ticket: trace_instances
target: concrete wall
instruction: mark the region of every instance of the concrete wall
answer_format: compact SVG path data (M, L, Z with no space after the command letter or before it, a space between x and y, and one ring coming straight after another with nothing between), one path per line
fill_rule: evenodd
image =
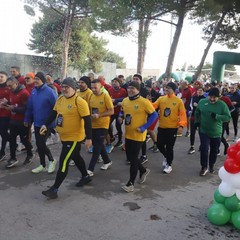
M6 53L0 52L0 69L1 71L5 71L9 73L10 71L11 66L19 66L21 70L21 74L23 75L27 73L28 72L33 72L42 71L46 73L50 73L52 74L54 78L56 78L60 76L60 68L52 64L48 61L48 58L39 56L30 55L18 54ZM99 75L104 75L106 79L107 82L110 82L116 75L116 64L114 63L101 63L103 64L102 68L102 72L96 74L96 78ZM84 75L79 70L70 68L68 70L68 76L74 77L78 80L80 76ZM89 72L85 73L86 74Z

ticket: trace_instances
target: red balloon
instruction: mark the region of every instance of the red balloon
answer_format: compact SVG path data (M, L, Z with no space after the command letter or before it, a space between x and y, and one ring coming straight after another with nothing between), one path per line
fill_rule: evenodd
M240 141L239 141L234 145L237 150L240 151Z
M240 162L237 162L235 159L231 158L227 158L224 163L224 167L227 172L233 174L239 173L240 171Z
M240 152L239 150L235 156L235 158L234 158L236 162L240 163Z
M236 155L238 151L235 146L236 145L233 145L229 146L229 147L227 151L227 155L231 158L235 158Z

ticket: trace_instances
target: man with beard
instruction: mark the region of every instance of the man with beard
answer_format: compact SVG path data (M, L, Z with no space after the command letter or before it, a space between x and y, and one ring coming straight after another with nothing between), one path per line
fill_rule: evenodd
M57 193L59 188L67 175L70 159L74 160L75 164L82 175L82 177L76 185L77 187L81 187L88 183L92 180L88 174L86 168L84 160L80 154L81 147L81 143L84 139L86 133L86 140L85 144L87 151L92 143L91 139L92 137L91 125L91 121L89 109L88 104L80 97L76 96L76 86L75 81L69 77L64 79L61 86L63 96L59 97L55 105L46 122L46 125L43 125L40 130L40 134L44 134L47 130L47 124L51 123L55 118L57 123L57 130L60 136L62 144L62 148L59 161L59 167L54 184L51 188L47 190L42 192L42 194L51 199L54 199L58 197Z
M125 143L127 160L130 162L130 175L129 180L125 186L122 186L122 189L127 192L134 192L134 184L136 177L139 171L139 183L141 184L145 182L150 170L144 167L141 163L141 161L138 156L143 144L145 141L148 127L152 125L157 118L157 114L154 108L150 102L146 99L140 96L140 84L133 80L129 85L127 90L128 92L128 97L123 100L122 105L122 111L119 115L119 122L124 120L125 126Z
M205 176L208 171L208 165L209 167L209 172L214 174L214 165L216 161L220 143L221 141L222 130L222 126L223 122L228 122L231 117L228 107L223 101L219 100L220 93L218 88L212 88L209 92L208 98L203 99L199 102L195 112L195 123L198 128L199 126L200 144L201 142L200 151L200 159L201 167L200 176ZM210 148L210 153L208 157L209 146Z
M109 89L109 94L111 97L113 101L114 107L114 113L111 117L110 126L108 132L109 130L110 139L114 139L112 127L111 125L114 120L115 120L115 125L117 130L118 140L114 147L121 147L123 143L122 142L122 132L121 125L118 120L118 116L120 112L121 108L121 103L124 98L127 97L127 93L125 89L120 86L120 82L119 78L114 78L112 81L112 87L113 88Z
M84 76L80 78L78 83L79 89L80 90L77 90L76 94L82 98L89 104L89 100L91 95L92 95L92 92L90 88L91 88L91 82L89 78L90 77Z
M48 171L48 173L53 173L55 169L56 162L55 162L50 150L46 145L46 140L55 124L53 122L48 125L48 132L44 135L40 135L39 131L41 127L45 122L47 117L53 108L57 99L57 95L55 91L47 85L45 76L42 71L35 74L35 87L32 92L29 98L24 123L25 121L25 126L30 126L33 118L34 124L34 130L36 142L37 147L40 160L40 165L32 170L32 173L39 174L37 173ZM46 165L45 156L47 156L49 160L48 168L46 170Z
M88 174L93 177L94 173L94 169L98 159L99 159L100 154L103 160L103 164L100 170L108 170L112 164L112 162L109 158L104 146L104 141L110 122L110 116L114 114L114 108L111 97L106 93L101 91L101 84L99 79L94 79L91 84L92 91L93 93L90 98L89 103L90 112L92 120L92 130L93 150L93 154L89 164L88 170Z
M186 125L187 121L185 109L183 101L175 95L175 93L177 86L173 82L169 82L166 86L166 95L158 98L153 104L155 109L159 108L159 124L157 136L157 146L159 150L164 156L163 167L163 173L169 174L172 170L172 164L174 157L174 147L177 136L181 136L183 129Z

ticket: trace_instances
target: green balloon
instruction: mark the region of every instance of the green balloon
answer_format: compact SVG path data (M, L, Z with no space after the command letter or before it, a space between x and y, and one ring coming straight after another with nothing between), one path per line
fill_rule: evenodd
M227 210L223 204L214 202L209 208L208 211L207 216L210 222L215 225L223 225L227 223L230 220L231 216L231 212Z
M238 229L240 229L240 211L235 211L237 212L233 212L231 218L231 220L234 226Z
M214 200L219 203L224 203L226 198L225 196L224 198L224 196L220 194L219 190L217 189L214 193Z
M225 202L225 206L228 210L233 212L239 210L240 210L240 202L238 198L237 199L236 195L233 195L233 196L226 198Z

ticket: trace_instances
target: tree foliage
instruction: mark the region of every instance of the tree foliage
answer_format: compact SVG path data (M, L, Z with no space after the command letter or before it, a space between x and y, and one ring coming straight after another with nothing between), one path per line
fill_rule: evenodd
M99 72L101 69L101 64L103 57L106 53L105 46L107 42L101 38L100 39L95 36L90 34L91 28L87 20L81 20L75 19L73 23L68 55L68 65L83 72L89 69L93 70L95 72ZM62 55L62 45L63 37L62 30L64 27L64 17L54 12L49 8L46 8L42 18L40 18L38 22L34 24L31 32L32 38L29 45L28 45L30 49L35 50L39 53L44 53L46 56L51 57L53 62L61 67Z
M95 72L101 72L101 62L104 61L116 63L118 68L125 68L126 66L124 59L114 52L108 51L105 48L107 41L92 34L91 35L92 29L88 19L84 20L75 19L73 23L68 55L69 57L68 65L83 72L87 70L91 70ZM56 65L61 66L62 56L62 30L64 26L64 20L63 16L55 13L49 8L45 8L45 10L42 18L40 18L38 22L34 24L31 32L32 38L30 41L29 48L36 51L38 53L42 53L48 57L52 57L52 62Z
M103 61L106 62L116 63L116 67L119 68L123 69L126 68L126 62L124 62L124 58L119 56L119 55L111 51L107 51L106 55L104 56Z

